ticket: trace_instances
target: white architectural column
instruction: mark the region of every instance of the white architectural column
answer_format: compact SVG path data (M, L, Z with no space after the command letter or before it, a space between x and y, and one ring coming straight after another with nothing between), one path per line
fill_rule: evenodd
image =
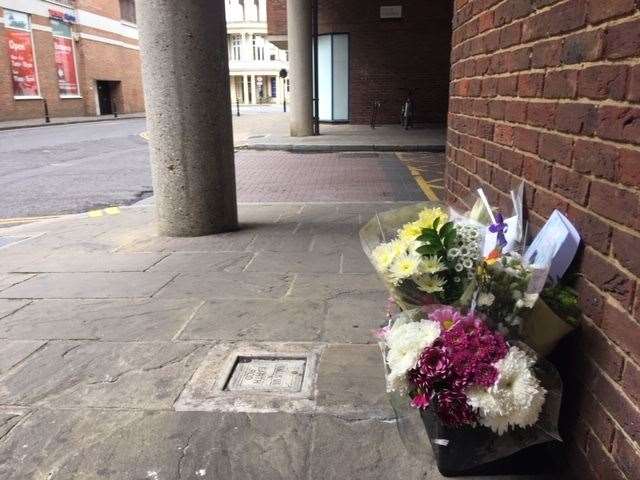
M248 89L248 78L247 74L242 76L243 88L243 104L248 104L248 96L249 98Z
M256 79L256 75L252 75L251 82L251 103L253 104L257 104L257 92Z
M170 236L198 236L237 229L237 210L226 32L225 15L225 0L136 0L147 122L150 135L150 155L156 213L160 234Z
M313 92L311 14L311 0L287 0L287 15L291 86L290 97L291 101L290 116L290 136L309 136L313 134Z

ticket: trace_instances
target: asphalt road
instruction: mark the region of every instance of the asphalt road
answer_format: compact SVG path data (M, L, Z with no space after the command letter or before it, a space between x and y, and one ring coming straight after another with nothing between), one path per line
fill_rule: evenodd
M145 119L125 120L0 131L0 219L82 212L107 206L132 204L152 193L147 142L138 135L145 130Z

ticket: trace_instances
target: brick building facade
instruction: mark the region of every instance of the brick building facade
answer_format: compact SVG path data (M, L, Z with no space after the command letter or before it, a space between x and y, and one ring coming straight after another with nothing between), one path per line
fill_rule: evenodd
M0 0L0 35L2 46L0 53L0 121L44 117L43 99L47 100L50 116L59 117L110 114L114 108L121 113L140 112L144 110L137 31L135 24L135 11L132 0L69 0L61 1L29 0ZM28 37L31 36L31 46L35 66L36 90L34 95L23 95L14 84L16 61L11 59L10 40L16 35L23 35L27 38L25 46L28 51ZM67 75L73 76L74 69L77 87L66 91L60 79ZM60 49L66 47L70 52L68 66L61 68L59 59ZM12 25L9 17L18 19ZM26 18L26 25L21 21Z
M640 478L640 205L640 1L629 0L455 0L453 25L446 181L449 202L459 204L472 189L482 186L496 204L509 205L508 191L524 179L529 219L539 227L554 209L559 209L575 222L584 239L584 248L575 268L580 274L578 287L585 316L581 330L564 344L556 363L562 368L567 390L562 417L563 431L572 465L581 479L632 480Z
M417 122L442 123L446 122L447 98L449 79L449 60L452 4L450 0L413 0L402 2L401 18L381 18L379 3L366 0L319 0L319 34L349 34L349 122L357 124L369 123L373 101L381 101L381 108L378 118L378 123L399 123L401 107L409 89L413 91L416 107L416 118ZM286 0L268 0L268 38L276 43L286 36Z

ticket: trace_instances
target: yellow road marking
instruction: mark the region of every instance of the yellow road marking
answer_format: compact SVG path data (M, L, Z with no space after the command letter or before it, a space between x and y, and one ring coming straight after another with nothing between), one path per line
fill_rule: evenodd
M143 132L138 135L145 140L148 141L149 141L149 135L147 131Z
M433 188L442 189L442 187L435 186L424 178L421 173L421 169L414 166L409 163L407 156L404 152L397 152L396 155L401 162L405 165L416 182L418 186L430 201L440 201Z
M108 214L109 215L116 215L120 213L120 209L117 207L109 207L104 209L104 212Z
M93 210L88 212L88 216L92 218L100 217L104 215L103 214L102 210Z

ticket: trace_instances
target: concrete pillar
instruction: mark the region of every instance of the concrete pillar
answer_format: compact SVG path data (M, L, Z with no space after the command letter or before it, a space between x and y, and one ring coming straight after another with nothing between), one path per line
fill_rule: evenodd
M237 229L237 211L228 63L226 44L225 0L136 0L142 59L144 89L148 129L150 136L150 155L157 216L160 234L171 236L197 236Z
M312 102L313 96L311 10L311 0L287 0L288 41L291 85L290 98L291 102L290 111L290 136L309 136L313 134L313 107Z

